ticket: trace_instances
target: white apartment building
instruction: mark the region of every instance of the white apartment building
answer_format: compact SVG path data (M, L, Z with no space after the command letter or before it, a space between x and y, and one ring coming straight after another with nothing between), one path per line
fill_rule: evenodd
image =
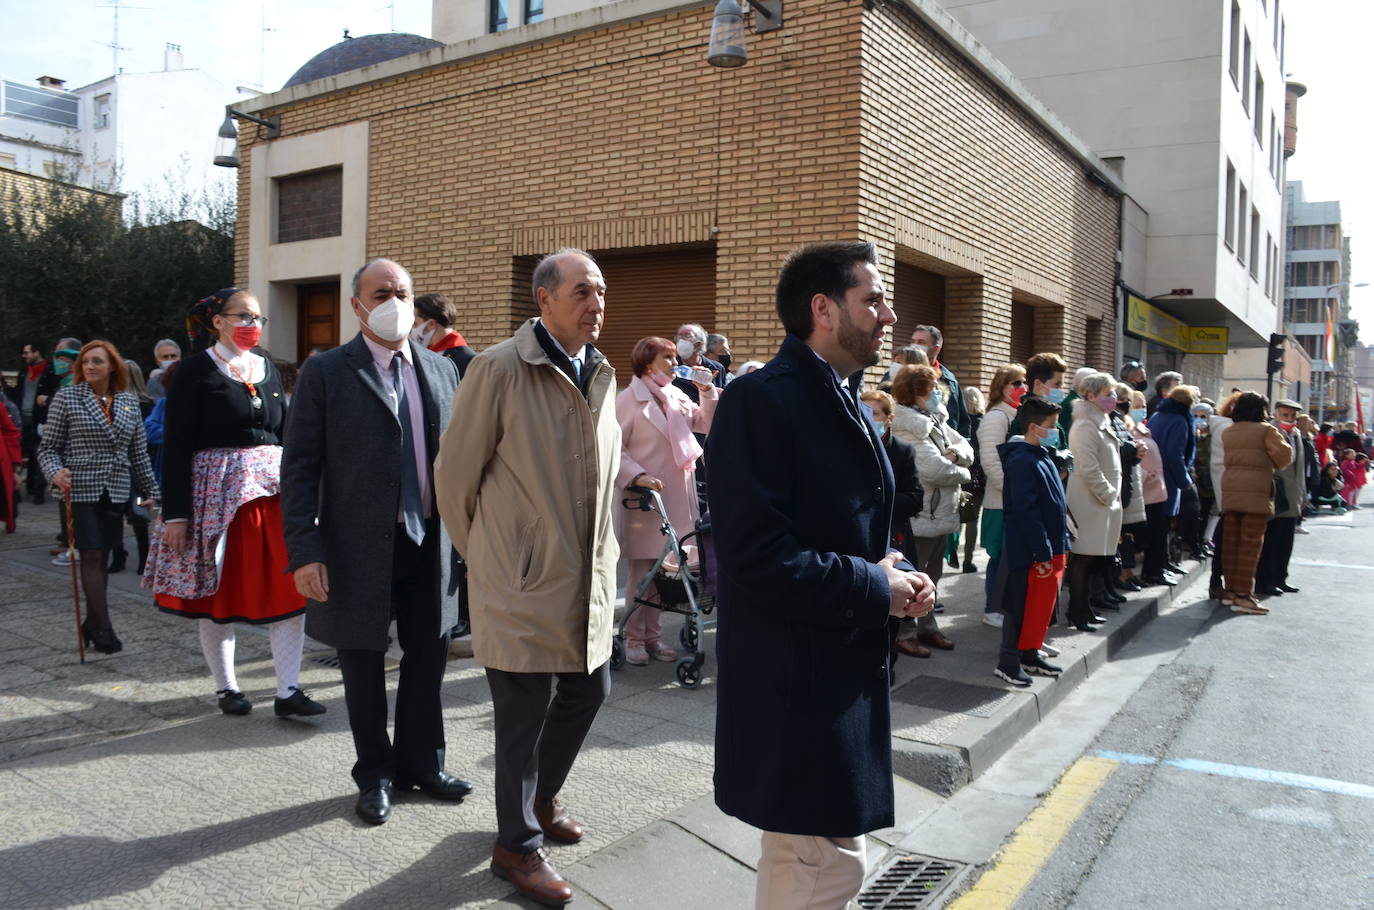
M943 0L948 12L959 21L1101 157L1119 160L1125 185L1147 215L1142 263L1123 263L1123 353L1143 361L1151 372L1178 367L1209 396L1221 392L1228 364L1246 360L1242 350L1264 345L1278 326L1282 276L1285 81L1282 66L1286 30L1280 0L1165 0L1144 4L1130 0Z
M180 49L169 44L162 72L121 73L69 91L61 80L43 76L34 86L4 79L0 110L0 167L66 180L86 187L158 198L173 190L228 192L234 183L232 175L212 165L217 131L233 94L205 71L185 68Z

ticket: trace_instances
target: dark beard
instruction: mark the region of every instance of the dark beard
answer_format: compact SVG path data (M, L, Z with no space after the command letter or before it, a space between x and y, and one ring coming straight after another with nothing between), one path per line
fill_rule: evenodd
M846 308L841 305L838 310L839 314L839 324L836 339L844 351L848 354L863 368L877 365L880 360L880 352L872 349L872 333L859 328L850 318Z

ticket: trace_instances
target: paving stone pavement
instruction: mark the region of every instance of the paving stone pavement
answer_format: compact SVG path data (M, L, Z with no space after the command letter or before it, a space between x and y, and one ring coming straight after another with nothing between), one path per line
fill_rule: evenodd
M227 717L218 712L193 623L158 611L131 570L111 576L111 611L125 651L77 660L70 570L49 565L57 509L24 506L16 534L0 535L0 844L0 908L253 907L531 908L487 869L496 823L492 799L493 735L486 678L471 659L450 659L443 690L448 770L475 783L476 791L460 805L437 803L417 794L399 796L392 820L378 829L363 824L353 815L352 746L333 652L308 640L301 682L330 712L313 720L277 719L270 710L275 684L266 630L238 626L239 683L257 707L249 717ZM703 638L708 660L699 690L677 687L671 662L614 673L612 688L562 795L588 832L579 845L552 847L552 859L578 892L578 907L730 910L752 906L758 832L718 812L711 798L715 679L712 629ZM893 744L975 742L1003 693L988 688L998 632L981 625L982 575L950 574L941 583L942 627L960 648L925 660L898 663ZM870 835L870 867L943 804L940 796L898 777L896 827ZM942 681L957 694L977 693L979 703L962 706L916 689ZM1091 637L1057 637L1067 656L1093 645ZM1009 695L1019 703L1049 694L1044 680L1032 692ZM665 638L676 636L679 619L667 618Z

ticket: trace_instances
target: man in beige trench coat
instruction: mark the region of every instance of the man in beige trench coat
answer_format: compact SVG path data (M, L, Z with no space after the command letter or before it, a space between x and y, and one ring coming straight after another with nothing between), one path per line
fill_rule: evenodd
M545 838L566 843L580 840L583 830L556 798L608 691L618 548L612 525L621 439L614 406L614 370L595 347L604 315L606 287L600 269L586 252L567 249L550 254L536 267L532 284L540 316L523 324L512 338L484 350L468 365L434 471L441 518L468 566L473 656L485 668L493 702L495 735L495 798L499 832L490 868L531 899L553 906L569 902L573 894L542 851Z

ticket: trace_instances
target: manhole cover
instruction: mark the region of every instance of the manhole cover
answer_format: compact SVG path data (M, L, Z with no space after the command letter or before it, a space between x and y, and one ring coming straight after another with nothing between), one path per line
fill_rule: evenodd
M946 886L963 865L909 854L894 857L880 873L856 898L858 906L864 910L904 910L931 906L932 899Z
M1008 690L972 685L942 678L922 675L915 678L892 693L892 698L903 703L979 717L991 717L1002 704L1013 696Z

